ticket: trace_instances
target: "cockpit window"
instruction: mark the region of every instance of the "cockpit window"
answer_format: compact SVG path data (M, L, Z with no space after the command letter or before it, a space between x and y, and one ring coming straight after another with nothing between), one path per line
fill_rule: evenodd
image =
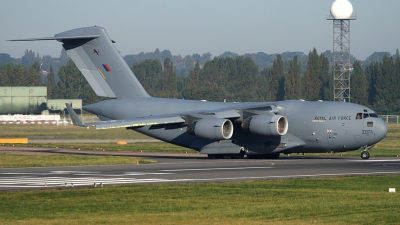
M356 117L357 121L358 119L362 119L362 113L357 113Z
M369 113L370 117L379 117L374 113L370 113L370 115Z
M369 114L368 113L364 113L363 116L363 118L368 118L369 116Z

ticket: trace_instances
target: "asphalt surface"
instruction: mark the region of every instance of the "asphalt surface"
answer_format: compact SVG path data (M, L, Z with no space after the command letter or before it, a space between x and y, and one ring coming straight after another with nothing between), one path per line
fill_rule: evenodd
M23 154L70 154L93 155L112 155L132 157L143 157L156 159L159 163L155 164L127 165L92 166L45 167L21 168L0 168L0 191L31 189L68 188L107 186L121 184L146 184L169 183L216 182L234 182L248 180L282 179L299 178L328 177L372 175L381 175L400 174L400 158L373 157L368 160L363 160L357 157L313 157L296 155L292 156L284 156L279 159L270 160L230 159L222 159L212 160L203 155L197 154L177 154L114 152L90 151L84 151L65 149L19 147L10 147L0 146L0 152Z

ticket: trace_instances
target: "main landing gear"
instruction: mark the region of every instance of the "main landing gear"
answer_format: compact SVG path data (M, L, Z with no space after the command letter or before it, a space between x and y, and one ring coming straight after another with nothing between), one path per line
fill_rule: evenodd
M369 159L370 157L370 155L368 151L365 150L361 152L361 158L364 159Z

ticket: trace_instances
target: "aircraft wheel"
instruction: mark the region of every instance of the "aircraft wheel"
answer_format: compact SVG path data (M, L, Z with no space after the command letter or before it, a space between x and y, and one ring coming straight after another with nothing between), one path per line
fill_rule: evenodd
M361 154L361 158L364 159L369 159L370 157L370 155L368 151L363 151Z
M243 159L244 157L244 152L242 151L237 155L237 159Z

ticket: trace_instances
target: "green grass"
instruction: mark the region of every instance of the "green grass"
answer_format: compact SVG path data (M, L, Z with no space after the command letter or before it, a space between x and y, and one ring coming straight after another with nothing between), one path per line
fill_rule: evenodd
M149 185L128 185L115 187L93 188L74 190L69 189L36 191L16 191L0 193L0 224L7 224L397 224L400 220L400 197L399 193L388 193L388 187L400 187L400 176L371 176L367 177L357 177L277 180L234 183L171 184Z
M32 167L64 166L93 165L103 165L126 164L137 164L152 163L156 163L157 161L151 159L139 158L128 157L110 156L94 156L72 155L26 155L8 154L2 153L0 156L0 168Z

